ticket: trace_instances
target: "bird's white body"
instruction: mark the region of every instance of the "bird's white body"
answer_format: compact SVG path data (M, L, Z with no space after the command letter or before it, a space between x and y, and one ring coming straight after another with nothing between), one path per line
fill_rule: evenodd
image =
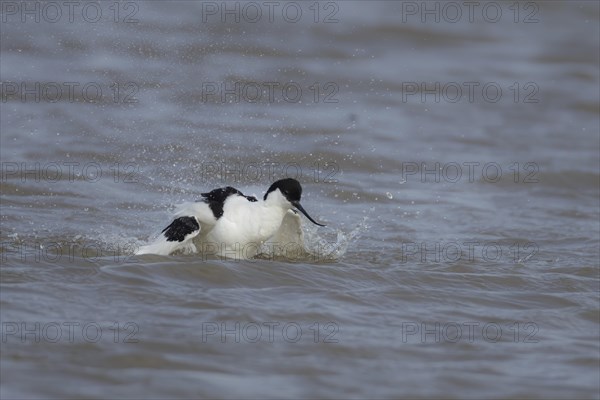
M177 207L173 224L163 230L162 234L151 244L141 247L136 254L152 254L167 255L179 250L185 253L194 253L198 252L207 257L213 256L240 259L248 259L257 255L266 241L284 240L302 243L303 238L299 215L291 209L296 206L308 216L299 204L301 189L298 183L294 181L298 186L298 193L290 194L292 190L286 187L270 189L263 199L258 200L251 196L245 196L234 188L219 189L210 193L226 190L236 191L225 195L221 192L213 197L209 194L202 194L207 200L191 203L185 203ZM297 200L290 201L290 196L297 196ZM289 226L282 227L284 219ZM279 246L285 246L287 243L275 243Z
M228 198L224 204L224 215L211 227L207 227L205 236L201 234L200 242L203 248L201 249L203 254L215 253L222 257L241 259L253 258L259 251L264 242L276 234L280 228L285 214L291 207L285 205L283 195L279 193L266 199L255 202L250 202L244 197L235 195ZM203 230L205 226L201 223Z

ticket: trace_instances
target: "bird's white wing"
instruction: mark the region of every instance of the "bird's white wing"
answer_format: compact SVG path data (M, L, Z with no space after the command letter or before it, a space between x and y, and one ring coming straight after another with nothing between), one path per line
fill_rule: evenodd
M197 251L191 240L200 233L201 228L195 216L184 216L174 219L151 244L141 247L136 253L136 255L149 254L168 255L178 250L182 250L186 253L193 253Z
M307 255L304 239L304 234L302 230L302 221L298 213L290 209L285 215L281 225L279 229L273 237L268 240L265 244L266 251L270 253L266 256L283 257L292 260L303 258Z
M216 220L207 202L191 202L182 204L177 206L173 221L167 227L163 229L160 235L150 244L140 247L135 255L149 254L168 255L180 250L186 253L196 253L197 251L192 239L198 235L202 230L206 231L211 229L214 225Z
M187 202L177 205L175 211L174 216L175 218L187 216L194 216L202 226L207 225L213 225L217 222L213 212L210 207L208 203L204 201L199 201L197 202Z

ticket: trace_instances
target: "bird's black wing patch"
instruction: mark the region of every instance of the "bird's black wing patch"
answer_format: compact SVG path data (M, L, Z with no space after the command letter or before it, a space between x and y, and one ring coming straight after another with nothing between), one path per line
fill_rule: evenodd
M240 191L232 187L228 186L223 188L214 189L207 193L201 193L202 197L206 198L210 202L224 202L226 198L233 194L237 194L244 195Z
M228 186L229 187L215 189L207 193L202 193L203 200L208 203L211 210L216 219L219 219L223 214L223 209L225 201L229 196L236 194L246 198L247 200L252 202L256 202L258 200L253 196L246 196L240 191L232 187Z
M168 241L176 241L180 242L184 241L185 237L190 234L200 229L200 227L195 217L179 217L173 221L170 225L165 228L162 232Z

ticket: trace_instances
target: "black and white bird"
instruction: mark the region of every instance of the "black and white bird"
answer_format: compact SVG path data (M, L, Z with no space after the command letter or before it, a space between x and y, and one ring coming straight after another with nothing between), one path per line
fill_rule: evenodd
M300 219L294 209L299 210L313 223L319 226L326 226L313 220L300 204L302 188L298 180L287 178L273 183L266 192L262 200L246 195L232 187L219 188L203 194L200 201L182 204L177 209L172 222L165 228L154 242L140 248L135 254L149 254L168 255L179 250L185 253L197 253L196 242L202 246L202 252L229 258L247 259L256 256L265 242L274 238L289 238L291 232L301 236Z

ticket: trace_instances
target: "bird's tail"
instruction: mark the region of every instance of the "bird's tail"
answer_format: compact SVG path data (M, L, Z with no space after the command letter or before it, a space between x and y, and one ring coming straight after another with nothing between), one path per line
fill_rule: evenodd
M174 219L171 224L164 229L159 236L150 244L140 247L135 254L140 255L146 254L169 255L179 250L187 254L196 252L197 250L192 240L195 237L200 233L200 225L196 217L192 216L185 216Z

